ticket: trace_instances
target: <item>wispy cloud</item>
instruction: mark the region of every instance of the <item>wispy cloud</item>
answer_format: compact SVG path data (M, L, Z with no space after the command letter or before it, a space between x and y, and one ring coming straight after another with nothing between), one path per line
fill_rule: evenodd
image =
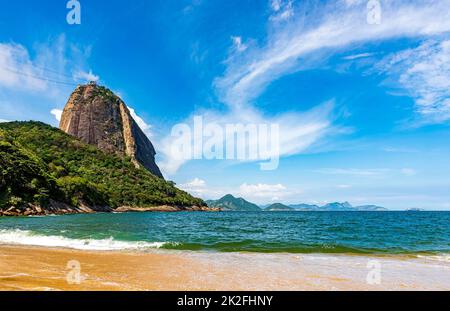
M324 169L319 169L314 171L314 172L322 174L333 175L343 175L364 176L380 176L390 172L390 170L388 169L366 169L346 168L322 168Z
M409 168L394 169L386 168L365 169L355 168L323 168L312 171L319 174L334 175L345 175L352 176L371 177L375 177L386 176L390 174L394 174L408 176L413 176L417 174L416 170Z
M414 4L402 1L388 2L383 7L383 22L379 25L371 25L367 23L367 12L359 6L341 6L339 2L335 5L323 6L307 15L300 15L307 20L299 19L294 19L286 27L276 28L269 32L266 45L248 50L245 57L235 59L229 63L225 75L216 80L216 84L223 101L233 106L244 105L257 97L268 84L286 74L304 69L307 64L306 56L317 51L321 51L322 61L327 55L331 55L338 49L349 47L353 44L402 37L415 37L439 34L450 31L450 14L448 8L450 4L448 0L441 1L424 1Z
M242 42L242 38L238 36L233 36L231 37L233 44L233 45L236 51L241 52L245 51L247 49L247 45Z
M420 152L416 149L410 148L399 147L395 147L390 146L382 148L382 149L384 152L393 153L415 153Z
M276 12L277 12L281 9L282 1L283 0L271 0L270 2L272 10Z
M55 118L59 123L61 121L61 117L63 112L63 110L59 109L52 109L50 112Z
M352 6L361 5L363 3L368 2L364 0L343 0L343 2L344 2L346 6Z
M81 80L83 82L98 82L100 79L101 78L97 75L93 74L92 70L87 71L89 72L83 71L78 71L73 74L73 76L74 80L79 81Z
M217 199L227 194L231 194L237 197L242 197L245 199L258 204L263 204L278 201L283 201L290 198L294 198L298 195L302 193L300 190L293 190L282 184L263 184L265 183L252 184L244 183L237 187L215 187L208 185L206 181L200 178L196 178L183 184L179 184L178 187L196 196L206 199Z
M353 187L350 185L344 184L340 184L342 185L338 185L337 188L342 189L349 189Z
M239 191L239 195L250 200L257 202L264 202L282 200L287 196L291 194L287 187L282 184L249 184L245 183L240 186Z
M0 43L0 87L23 92L38 92L49 97L55 97L60 95L60 88L70 88L75 86L78 79L89 79L94 81L99 79L90 72L86 72L81 69L85 66L85 62L90 50L89 48L81 48L73 44L68 43L64 35L61 35L48 42L35 43L33 51L28 50L25 46L14 43ZM33 58L30 56L32 53L35 54ZM48 91L44 93L41 91Z
M130 112L131 115L143 132L145 133L147 137L151 138L153 135L152 130L151 132L152 126L146 123L143 118L138 115L134 109L128 106L128 108Z
M191 0L189 4L184 7L182 11L183 11L184 14L188 14L195 10L198 6L202 5L203 1L204 0Z
M293 1L291 0L272 0L270 1L271 9L272 9L274 13L270 18L270 20L276 22L285 20L293 16L294 14L294 10Z
M35 42L31 48L17 43L0 43L0 92L0 113L9 119L40 118L47 121L49 111L53 108L61 109L70 93L77 84L73 76L73 72L81 72L87 65L87 60L90 54L90 47L82 47L67 41L65 35L60 35L43 42ZM28 105L32 97L42 104L40 109ZM24 102L23 98L27 98L27 103Z
M205 180L199 178L195 178L190 181L183 184L179 184L178 187L183 190L195 196L200 197L204 199L216 199L223 196L228 193L226 189L211 187L207 184Z
M273 14L269 17L267 35L260 44L251 44L243 51L234 48L225 61L226 68L223 74L214 80L214 86L221 101L229 111L224 112L208 111L196 112L192 115L205 115L208 122L229 123L280 123L281 150L280 155L284 156L304 152L321 139L332 133L337 133L340 129L334 125L335 119L332 100L308 112L302 110L271 116L255 108L254 103L264 90L274 81L288 74L312 68L324 62L337 52L352 50L356 44L375 42L397 38L418 38L441 35L450 31L450 0L409 2L410 1L391 1L383 3L383 22L379 25L371 25L367 23L366 1L341 1L318 6L311 1L296 7L292 1L273 0L269 2ZM173 173L187 161L174 160L170 151L171 137L165 139L162 145L162 151L165 156L162 165L168 175ZM282 24L272 19L277 16L283 12L288 12ZM350 56L354 58L369 57L368 53ZM240 40L235 40L233 44L239 44ZM298 106L302 107L301 101Z
M418 47L401 51L393 54L386 57L376 65L375 69L382 73L386 73L392 77L398 82L397 86L407 91L410 96L414 98L417 112L421 119L419 123L438 123L446 121L450 119L450 40L438 41L432 40L422 43Z
M204 195L206 190L206 183L204 180L197 178L193 179L193 180L183 184L178 185L180 188L192 194L197 195Z
M274 124L279 125L279 149L273 150L280 156L287 156L297 154L305 151L321 138L332 132L338 130L331 126L332 114L334 106L334 102L327 102L306 112L290 113L286 113L274 116L266 116L260 111L251 106L243 107L239 109L234 109L227 113L222 113L212 110L195 112L202 116L205 124L214 124L224 129L227 124ZM172 148L174 142L177 138L171 136L167 136L158 143L160 150L165 158L159 163L164 173L169 175L173 174L184 164L190 160L186 159L181 159ZM271 143L260 139L254 141L250 141L245 137L236 137L237 145L243 144L249 148L259 144L269 144ZM192 122L193 116L184 122L193 128ZM261 161L266 159L257 158L251 161Z
M346 56L341 59L348 60L353 60L357 59L366 58L370 57L374 55L374 53L362 53L358 54L355 54Z
M42 72L34 65L26 48L17 44L6 44L0 43L0 86L8 88L13 88L22 90L41 91L47 89L47 81L38 78L42 76Z
M403 168L402 170L401 168L401 173L406 176L415 176L417 174L416 170L415 170L411 168Z

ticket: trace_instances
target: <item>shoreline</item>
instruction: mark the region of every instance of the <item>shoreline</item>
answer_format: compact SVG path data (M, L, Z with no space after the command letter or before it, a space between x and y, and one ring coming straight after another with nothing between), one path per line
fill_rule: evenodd
M53 202L50 208L45 208L31 204L27 206L19 207L11 207L4 210L0 209L0 217L19 217L42 216L60 216L67 215L88 214L111 213L128 213L161 212L221 212L221 209L199 206L191 206L187 207L179 206L171 206L165 205L150 207L144 207L140 208L138 207L122 206L117 208L113 208L106 206L98 207L94 207L86 205L82 205L78 207L71 206L63 203Z
M111 290L115 291L142 290L171 290L182 291L205 290L250 290L324 290L328 291L343 290L361 290L365 291L378 290L450 290L450 262L400 255L295 254L281 253L268 254L258 253L225 253L170 250L153 250L149 252L135 251L100 251L34 246L0 245L0 290L49 290L82 291ZM72 276L77 267L74 263L79 263L81 284L68 284L67 275ZM381 284L369 284L366 279L371 271L379 272Z

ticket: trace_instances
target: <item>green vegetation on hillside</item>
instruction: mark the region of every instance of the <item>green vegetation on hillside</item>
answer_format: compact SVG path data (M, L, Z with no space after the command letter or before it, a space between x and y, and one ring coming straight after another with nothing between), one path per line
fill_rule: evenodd
M261 211L261 210L257 205L247 201L245 199L241 198L236 198L229 194L218 200L212 200L205 202L207 203L209 207L222 209L222 211Z
M173 183L159 178L144 169L137 169L128 158L123 158L102 152L95 147L85 144L57 129L40 122L12 122L0 124L0 209L11 206L18 206L30 203L45 207L52 200L66 203L76 206L82 202L91 205L117 207L121 206L140 207L149 207L162 205L181 206L185 207L194 206L205 206L204 202L175 187Z
M98 95L102 97L107 100L113 101L118 98L117 97L111 90L103 86L98 85L97 84L95 89L96 91L96 95Z

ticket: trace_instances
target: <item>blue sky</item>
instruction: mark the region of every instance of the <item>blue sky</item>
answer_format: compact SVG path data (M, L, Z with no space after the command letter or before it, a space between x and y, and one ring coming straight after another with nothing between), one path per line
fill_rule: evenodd
M203 0L179 1L134 0L130 2L81 0L81 25L68 25L66 1L1 1L0 20L0 120L39 120L57 126L55 115L64 107L68 97L77 84L93 79L117 92L134 112L141 126L154 143L158 153L158 162L167 177L195 195L208 199L231 193L261 204L275 202L320 204L337 201L350 201L353 205L378 204L392 209L419 208L438 210L450 209L450 1L337 0L333 1L246 0L210 1ZM197 160L179 161L173 159L168 149L172 141L171 128L178 123L191 123L194 116L203 116L206 121L220 124L237 123L280 123L280 164L275 171L261 171L258 161ZM377 15L377 2L380 8L380 19L373 22Z

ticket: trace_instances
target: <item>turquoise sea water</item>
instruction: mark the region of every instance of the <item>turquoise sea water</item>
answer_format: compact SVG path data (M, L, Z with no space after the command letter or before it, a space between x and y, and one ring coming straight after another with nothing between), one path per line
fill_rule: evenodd
M322 253L413 254L419 253L442 254L450 254L450 212L309 212L201 213L139 213L78 215L47 217L15 218L0 218L0 243L64 247L103 250L136 249L142 250L154 248L227 252L245 251L252 252Z

